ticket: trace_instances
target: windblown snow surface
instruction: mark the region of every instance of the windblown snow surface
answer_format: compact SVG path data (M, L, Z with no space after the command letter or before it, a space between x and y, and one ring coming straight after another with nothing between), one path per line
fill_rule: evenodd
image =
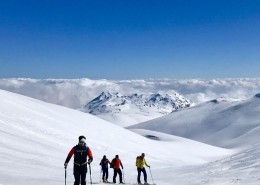
M149 182L164 185L178 184L183 185L198 184L210 184L214 185L227 184L260 184L258 173L259 169L260 145L256 142L247 146L243 143L243 148L238 147L239 142L232 148L226 149L181 137L163 133L158 130L154 131L139 129L133 132L98 118L92 115L60 106L47 103L20 95L0 90L0 185L44 185L48 184L53 185L64 184L64 161L70 149L77 143L79 134L87 136L87 143L94 155L94 160L91 165L92 169L92 178L93 182L100 182L100 169L99 162L104 154L111 160L117 153L120 157L124 166L124 182L135 183L137 174L135 164L135 157L143 152L146 153L146 159L151 167L152 176L147 168ZM67 184L73 184L72 160L67 170ZM111 169L109 180L113 179ZM87 178L89 184L89 172ZM166 129L169 125L165 125Z

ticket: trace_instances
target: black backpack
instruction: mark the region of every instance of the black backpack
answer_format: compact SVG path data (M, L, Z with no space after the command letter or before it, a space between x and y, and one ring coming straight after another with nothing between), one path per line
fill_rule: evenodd
M110 168L114 168L115 159L113 159L110 164Z

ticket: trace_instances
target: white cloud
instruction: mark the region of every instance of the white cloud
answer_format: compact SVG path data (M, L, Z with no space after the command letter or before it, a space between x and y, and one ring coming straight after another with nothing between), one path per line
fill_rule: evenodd
M210 80L196 79L184 79L180 80L174 79L151 79L143 80L145 79L133 80L123 80L115 81L102 79L100 80L91 80L86 78L80 79L47 79L41 80L20 78L16 79L0 79L0 88L6 90L39 99L44 101L61 105L76 109L78 109L97 96L104 91L116 91L124 93L157 92L161 90L173 90L190 99L197 104L212 99L220 97L224 97L236 99L245 99L251 97L260 92L260 79L258 78L223 79L214 79Z

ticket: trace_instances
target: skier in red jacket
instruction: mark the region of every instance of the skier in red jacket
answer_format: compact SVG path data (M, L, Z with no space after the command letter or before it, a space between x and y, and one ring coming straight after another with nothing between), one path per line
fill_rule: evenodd
M74 146L70 151L65 161L64 166L66 169L72 156L74 155L74 165L73 172L75 180L74 185L79 185L80 181L81 183L81 185L86 185L87 163L88 164L90 164L93 160L93 158L91 150L87 145L86 147L86 138L83 136L79 136L79 141L78 145ZM87 159L88 156L88 161Z
M119 155L116 155L114 159L111 161L113 162L111 162L114 169L113 182L114 183L116 183L116 177L118 173L119 175L120 184L121 183L123 183L122 178L122 172L120 168L120 165L123 170L123 166L121 160L119 159Z

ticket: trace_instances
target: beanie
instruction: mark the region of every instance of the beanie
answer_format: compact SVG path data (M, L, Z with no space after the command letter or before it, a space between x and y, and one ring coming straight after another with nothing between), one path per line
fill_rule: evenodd
M80 142L83 138L83 140L86 140L86 137L82 135L83 136L79 136L78 140L79 139Z

